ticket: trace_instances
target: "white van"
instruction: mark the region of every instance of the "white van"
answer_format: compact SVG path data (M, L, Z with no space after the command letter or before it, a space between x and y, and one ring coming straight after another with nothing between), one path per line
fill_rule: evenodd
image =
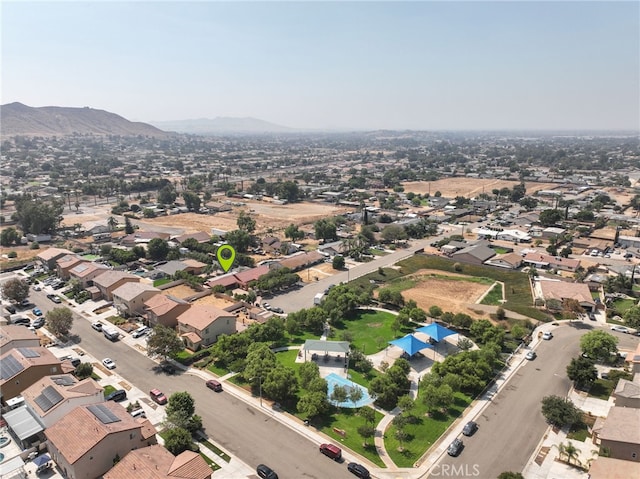
M133 330L132 336L133 338L137 338L142 336L146 334L150 331L150 328L146 326L142 326L140 327L134 331Z
M146 414L145 411L141 408L130 411L130 415L134 418L146 418Z

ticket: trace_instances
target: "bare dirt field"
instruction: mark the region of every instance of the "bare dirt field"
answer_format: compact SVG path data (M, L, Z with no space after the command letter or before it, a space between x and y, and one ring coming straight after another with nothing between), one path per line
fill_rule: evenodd
M218 298L212 294L211 295L205 296L194 301L193 304L199 305L203 305L214 306L222 309L233 304L234 303L222 298Z
M192 296L198 292L190 287L184 284L180 284L182 285L175 286L171 288L163 290L161 294L168 296L172 296L176 298L183 299Z
M144 219L145 223L181 228L186 232L207 231L216 228L228 231L237 229L237 216L241 210L248 212L256 219L256 232L260 234L271 230L275 232L281 231L292 223L299 226L312 224L317 220L345 213L351 209L330 204L307 202L294 204L280 205L263 202L246 202L246 206L235 208L230 212L218 213L214 215L203 215L192 213L166 216L150 219Z
M320 263L309 268L297 272L298 275L304 283L312 283L321 279L332 276L337 273L330 263Z
M465 313L475 318L480 316L469 308L469 304L473 303L493 286L470 282L444 279L442 271L432 270L420 270L410 277L421 281L414 287L403 291L404 300L413 299L419 307L426 311L433 305L439 306L444 312ZM454 276L463 277L466 275L459 275L447 272L445 276Z
M496 179L484 179L476 178L456 177L454 178L446 178L430 182L406 182L402 184L406 192L410 192L424 194L429 193L433 196L437 190L441 192L442 196L451 198L458 196L471 197L480 194L484 192L491 195L493 189L500 189L506 187L511 189L515 185L519 184L519 182ZM558 184L548 183L526 182L525 185L527 194L531 194L540 190L557 188Z

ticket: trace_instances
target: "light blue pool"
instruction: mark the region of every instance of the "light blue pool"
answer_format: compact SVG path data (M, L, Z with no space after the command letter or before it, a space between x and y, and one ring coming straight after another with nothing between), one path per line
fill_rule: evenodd
M352 388L359 388L362 392L362 398L355 403L348 399L345 402L337 403L330 401L336 406L344 408L359 408L371 404L374 400L370 397L366 388L334 373L332 373L325 377L328 387L328 397L330 398L336 384L343 387L347 390L348 394Z

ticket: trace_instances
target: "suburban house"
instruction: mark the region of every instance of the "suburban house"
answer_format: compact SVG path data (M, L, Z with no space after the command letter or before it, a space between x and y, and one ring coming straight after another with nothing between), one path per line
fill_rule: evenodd
M97 404L104 402L104 390L92 377L80 381L70 374L63 375L43 377L31 386L24 390L22 394L27 409L44 429L50 427L77 407L82 405Z
M129 479L133 478L156 479L209 479L212 475L212 470L199 454L187 450L176 456L160 445L153 445L131 451L103 475L103 479Z
M565 301L569 299L575 299L586 312L594 312L596 309L596 304L592 296L588 285L583 283L575 283L556 280L541 280L539 279L534 282L533 289L536 300L541 300L549 310L561 310Z
M68 280L70 277L70 270L74 267L82 263L90 263L74 254L69 255L65 255L57 260L55 269L59 277L64 280Z
M2 404L6 404L7 400L19 395L27 388L46 376L67 373L66 368L59 359L54 356L47 348L38 346L31 348L19 348L11 350L0 356L0 391Z
M101 476L113 467L115 461L126 456L130 451L156 444L156 430L147 419L134 419L122 405L111 401L98 404L79 406L45 430L50 454L66 478L75 479Z
M161 294L157 294L144 303L144 310L147 316L148 323L150 327L160 325L174 329L178 324L177 318L190 307L189 303L180 299L170 296L166 296Z
M205 232L197 232L193 233L186 233L172 238L172 242L173 241L181 245L185 240L189 239L193 239L200 243L208 243L211 239L211 235Z
M36 348L40 346L40 339L34 331L19 325L4 325L0 331L0 356L14 349L21 348Z
M113 299L112 292L116 289L126 284L140 282L140 277L136 275L122 271L110 270L106 270L95 277L93 281L93 285L98 288L101 294L102 298L108 301L112 301Z
M627 355L625 359L625 363L628 363L631 373L635 375L635 374L640 373L640 342L633 353Z
M631 407L640 409L640 373L635 373L632 381L624 379L619 379L618 383L613 393L613 397L615 398L615 405L621 407Z
M553 256L546 254L528 252L524 257L523 262L527 265L542 269L552 269L570 272L575 272L580 266L580 260L569 258L565 258L557 256Z
M55 271L56 267L56 261L62 257L66 255L73 255L74 253L66 249L51 247L42 251L36 255L36 259L44 266L51 271Z
M266 274L270 271L270 267L267 265L263 265L236 273L235 274L236 279L238 284L242 289L247 290L250 282L258 280L262 276Z
M120 240L120 244L124 246L131 247L138 245L145 244L149 243L152 239L161 239L167 241L170 239L170 235L166 233L155 232L149 231L137 231L125 236Z
M496 252L491 248L483 244L475 244L464 248L451 254L451 258L456 261L479 265L483 264L486 261L496 256Z
M109 269L105 265L94 263L89 263L85 262L75 266L69 270L70 278L79 281L83 288L88 288L89 286L93 286L93 280L100 274Z
M636 462L640 462L640 426L640 409L625 407L619 407L616 405L610 409L606 418L599 428L597 422L594 426L594 430L596 437L596 444L609 450L609 457L619 459Z
M523 264L523 259L521 255L516 253L505 253L507 254L498 255L486 261L485 264L498 267L509 269L517 269Z
M588 479L627 479L635 477L640 477L640 463L607 457L600 455L595 458L591 463L589 468L588 475Z
M213 288L218 285L223 286L227 290L236 288L238 285L238 281L236 277L233 273L229 273L222 275L218 276L209 280L205 283L208 287Z
M157 270L161 271L167 276L173 276L176 272L183 271L192 274L196 275L201 273L206 266L206 264L190 259L186 259L184 260L174 260L168 261L164 264L157 266Z
M193 351L197 350L201 347L207 347L216 342L219 336L224 334L229 335L236 332L236 319L235 315L215 306L209 305L191 305L187 310L178 316L177 320L178 326L178 333L184 341L187 348Z
M121 316L128 317L143 315L145 311L145 303L154 296L159 294L161 290L146 283L139 282L135 283L126 283L114 289L112 293L113 305Z
M308 252L301 252L294 254L291 256L280 260L279 264L283 267L289 268L294 272L311 266L322 262L325 258L322 254L317 251L312 251Z

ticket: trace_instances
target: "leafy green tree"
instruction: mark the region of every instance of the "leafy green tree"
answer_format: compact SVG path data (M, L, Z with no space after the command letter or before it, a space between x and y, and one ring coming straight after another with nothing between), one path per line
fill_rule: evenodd
M423 400L430 411L446 409L452 404L454 399L453 390L448 384L443 384L436 386L432 384L428 384L424 389L422 393Z
M183 428L175 427L167 430L165 436L165 447L175 456L176 456L187 450L191 449L192 445L192 437L190 432Z
M333 269L340 270L344 269L345 267L345 260L343 256L341 255L337 255L333 257L332 264Z
M28 297L29 293L29 285L25 280L16 278L5 281L1 287L2 295L6 298L12 300L19 303Z
M597 378L597 371L592 360L581 356L572 359L566 369L568 378L573 381L576 388L583 389L591 385Z
M337 233L336 226L334 222L328 219L322 219L314 222L315 235L316 239L328 241L327 240L333 241L337 239Z
M581 419L581 412L570 400L554 395L543 397L542 404L542 414L550 424L559 427L576 423Z
M289 401L294 398L298 391L298 382L297 378L292 370L278 363L275 367L268 372L265 379L262 387L265 394L269 397L277 401Z
M300 378L300 383L303 389L307 389L310 383L315 379L320 377L319 368L316 362L310 361L302 363L298 371L298 374Z
M624 320L626 325L632 328L640 329L640 306L632 306L624 312L622 316Z
M0 245L4 247L8 247L19 242L20 236L16 229L12 227L10 227L3 230L0 234Z
M301 397L297 404L297 408L299 412L308 418L313 418L323 414L328 411L329 407L326 393L315 391L306 394Z
M563 219L563 215L562 212L556 209L548 209L542 211L539 216L539 221L542 225L547 227L555 225Z
M166 421L174 427L189 429L189 426L191 419L195 412L195 402L192 396L187 391L174 393L169 397L165 412L166 416Z
M345 387L339 385L335 385L330 397L331 401L337 403L342 403L347 401L348 397L348 393Z
M64 209L64 204L56 202L51 203L47 203L41 200L33 200L28 198L24 198L16 202L16 217L24 233L41 234L50 234L55 232L62 217L62 213Z
M157 325L152 330L147 341L147 351L150 356L158 355L164 358L173 357L178 353L184 349L184 344L173 329L161 325Z
M395 224L390 224L385 227L381 232L381 236L385 242L392 243L396 243L403 240L407 239L407 233L403 227Z
M594 330L587 333L580 338L580 347L582 352L592 359L605 361L609 359L611 355L616 354L618 350L617 346L618 338L604 331L598 330Z
M169 205L174 203L178 195L172 185L167 185L161 189L158 193L158 202L164 205Z
M131 222L131 220L128 216L126 217L125 218L125 232L128 236L128 234L132 234L136 231L135 230Z
M109 217L107 220L107 226L108 226L110 231L111 231L115 230L118 224L118 220L114 217L113 216L109 216Z
M256 223L255 219L248 214L241 210L237 218L237 223L238 229L246 232L250 234L254 232L256 228Z
M73 322L73 315L71 310L66 307L59 307L51 310L46 313L47 329L57 337L64 337L70 332Z
M438 318L443 314L443 310L438 306L437 305L433 305L429 308L428 313L429 311L429 316L433 318Z
M84 379L92 376L93 372L93 365L89 362L81 362L76 369L74 374L75 374L78 379Z
M368 440L375 435L375 431L376 431L375 427L369 424L360 425L357 429L358 434L364 439L364 443L365 447L368 446L369 442Z
M252 240L250 235L246 230L238 229L227 233L225 237L227 243L235 249L237 253L246 253L248 249L252 244Z
M201 204L201 200L197 193L190 191L184 191L182 194L183 200L184 198L185 206L191 211L199 211Z
M150 259L157 261L161 261L166 259L169 252L170 248L167 241L163 239L159 238L152 238L147 245L147 253Z
M274 352L270 349L266 343L259 342L257 343L254 342L248 347L246 356L245 367L243 374L244 378L248 381L251 381L254 387L258 387L261 379L264 380L270 371L276 367L277 361Z
M284 233L285 237L290 239L295 242L295 241L303 239L305 237L305 233L303 231L299 230L298 226L294 224L290 224L289 226L285 228Z
M352 388L351 388L348 394L348 398L350 402L352 402L353 406L355 407L358 402L363 398L363 394L362 390L358 387L354 387Z

